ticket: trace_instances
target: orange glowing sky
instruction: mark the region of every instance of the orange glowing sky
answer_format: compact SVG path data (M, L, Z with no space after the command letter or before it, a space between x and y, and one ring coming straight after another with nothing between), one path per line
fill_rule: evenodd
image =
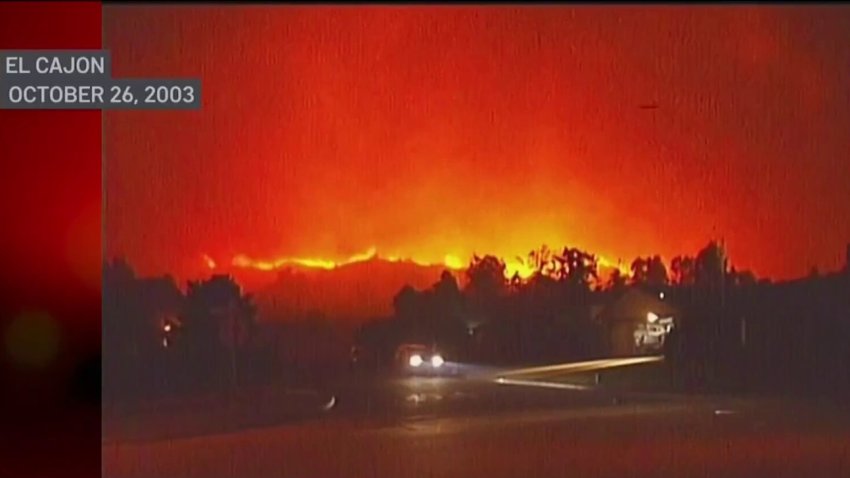
M712 237L725 237L734 264L777 278L803 275L814 265L826 270L840 266L850 234L850 15L848 7L569 8L565 7L496 8L217 6L110 6L104 6L104 46L111 49L115 76L201 77L204 107L194 112L108 112L104 123L106 255L124 255L143 273L171 272L182 278L205 273L208 257L221 265L241 254L254 258L304 257L340 261L375 247L379 254L433 263L482 251L512 258L544 243L554 247L571 244L626 263L637 255L694 253ZM653 111L637 107L654 101L660 106Z

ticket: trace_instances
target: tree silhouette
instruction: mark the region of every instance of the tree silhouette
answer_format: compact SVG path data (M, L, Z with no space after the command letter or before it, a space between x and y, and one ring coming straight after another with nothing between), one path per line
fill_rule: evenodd
M634 260L631 265L632 279L632 283L638 285L647 285L658 288L667 285L669 280L666 267L660 256L655 255L648 257L639 257Z
M453 354L460 354L464 352L469 327L475 325L466 312L465 302L455 277L448 271L443 271L439 280L432 288L428 296L431 303L428 308L434 316L432 323L433 335L440 348L445 351L449 351Z
M665 265L660 256L656 255L650 258L647 262L647 269L646 280L648 285L655 287L662 287L667 285L669 281L667 270Z
M505 276L505 271L506 267L504 261L492 255L488 255L481 257L475 255L472 260L466 271L468 282L466 289L473 296L483 300L502 296L506 291L507 282Z
M465 311L468 320L476 324L485 324L489 322L491 327L505 322L510 316L507 306L513 288L505 277L506 266L502 260L492 255L482 257L475 255L466 271L467 281L463 291Z
M566 280L574 290L585 292L590 290L591 281L598 281L598 260L595 255L576 248L565 247L562 252L556 259L561 265L560 269L562 278Z
M673 275L673 281L676 285L683 286L693 285L695 282L695 259L690 256L675 256L671 262L671 271Z
M419 294L411 285L406 285L394 296L393 301L394 315L399 318L406 319L415 319L421 309L419 298Z
M558 279L562 272L562 263L558 261L556 255L546 245L542 245L540 248L530 251L527 257L527 264L533 269L535 274L554 278Z
M103 323L104 339L108 353L129 354L135 356L150 355L152 350L160 346L158 335L165 321L176 318L182 306L183 297L174 280L171 276L148 278L138 278L130 265L122 259L117 259L104 265L103 274Z
M700 285L712 288L717 288L722 286L723 279L727 272L727 261L724 249L717 241L712 241L705 247L699 251L695 261L695 282Z
M738 271L734 266L731 267L728 275L729 277L729 285L735 287L750 287L757 284L758 280L754 274L748 270Z
M432 293L436 311L440 318L444 318L448 320L460 320L462 313L462 300L463 298L456 279L449 271L443 271L438 282L432 287Z
M236 380L237 370L237 362L240 352L250 340L255 330L256 307L250 295L243 294L240 286L229 275L214 275L205 281L189 281L186 296L186 309L184 315L184 335L191 348L194 358L208 365L208 368L221 373L221 368L230 368L231 381ZM217 364L220 370L214 370Z
M164 386L164 372L158 371L163 352L164 326L176 326L178 316L183 304L183 296L172 277L168 276L148 278L138 278L131 267L124 259L116 259L104 264L103 269L102 313L103 343L103 353L106 357L103 368L104 386L113 396L129 393L134 394L151 392L156 387Z
M104 353L112 359L117 358L117 354L131 353L137 346L134 342L139 319L139 301L135 295L136 277L135 273L128 263L121 258L103 264L103 280L102 299L103 303L102 322L104 345Z
M628 280L626 276L618 269L614 269L609 276L607 283L605 288L610 291L619 291L625 288Z
M139 382L136 377L141 369L139 366L143 326L143 315L140 309L140 301L136 293L136 274L124 259L116 259L103 264L102 309L102 325L103 341L102 352L106 359L103 364L103 385L105 394L111 397L123 396L135 390Z
M632 284L645 284L647 280L648 272L648 263L646 258L640 257L636 257L632 262L630 266L631 274L631 280Z

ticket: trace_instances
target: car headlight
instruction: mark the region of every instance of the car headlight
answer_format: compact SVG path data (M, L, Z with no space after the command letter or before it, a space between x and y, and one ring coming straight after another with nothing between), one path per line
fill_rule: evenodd
M443 365L444 361L444 360L440 355L436 354L431 357L431 365L436 368L438 368Z
M421 355L417 354L415 354L410 356L409 361L410 366L415 367L419 367L423 362Z

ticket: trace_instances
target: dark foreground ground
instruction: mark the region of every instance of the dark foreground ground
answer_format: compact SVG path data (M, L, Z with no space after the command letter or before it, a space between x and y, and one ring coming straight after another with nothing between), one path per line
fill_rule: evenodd
M850 407L839 402L697 397L616 391L602 387L575 389L565 381L547 381L548 387L497 383L490 371L469 369L459 377L356 377L330 385L321 391L280 395L268 394L247 411L243 405L219 409L207 406L171 417L162 412L119 419L105 419L102 452L104 476L113 477L429 477L701 477L800 476L833 477L850 476Z

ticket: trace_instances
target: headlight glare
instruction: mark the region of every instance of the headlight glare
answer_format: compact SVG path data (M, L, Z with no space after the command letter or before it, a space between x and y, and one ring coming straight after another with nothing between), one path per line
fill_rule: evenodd
M434 368L438 368L442 366L444 363L444 359L438 354L436 354L431 357L431 364Z

